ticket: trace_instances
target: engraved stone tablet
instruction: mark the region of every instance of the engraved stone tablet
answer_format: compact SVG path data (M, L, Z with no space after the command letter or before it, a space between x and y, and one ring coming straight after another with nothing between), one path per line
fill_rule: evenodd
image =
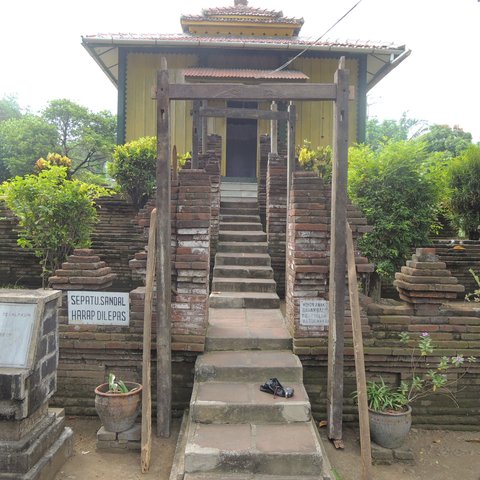
M328 301L324 300L300 300L300 325L305 326L319 326L324 328L328 328Z
M35 317L36 304L26 304L0 303L0 367L4 367L27 368L28 358Z

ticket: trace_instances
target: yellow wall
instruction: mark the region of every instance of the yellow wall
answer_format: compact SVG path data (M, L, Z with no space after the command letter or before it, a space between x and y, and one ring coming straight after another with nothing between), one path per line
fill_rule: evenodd
M167 55L136 53L129 53L127 59L126 112L126 142L143 136L156 134L156 102L151 99L151 91L155 83L156 71L160 68L161 56L166 57L169 70L170 82L183 83L181 69L197 66L197 54L171 54ZM296 142L298 146L305 140L310 140L313 146L332 144L333 116L333 102L296 102L298 116ZM172 101L171 116L171 147L176 144L179 155L192 149L192 118L190 114L192 107L192 101ZM319 83L333 83L334 74L338 66L338 59L299 58L295 62L291 68L302 71L310 77L310 82ZM208 133L215 133L222 136L222 173L225 174L226 156L226 120L222 118L208 118ZM350 101L349 106L350 129L349 134L350 143L355 142L357 126L357 101ZM357 60L347 60L346 65L350 72L350 84L357 86L358 64ZM270 121L258 121L258 136L270 132ZM227 103L223 101L209 102L209 106L223 108ZM260 108L269 108L267 103L261 103ZM227 66L233 69L233 64Z

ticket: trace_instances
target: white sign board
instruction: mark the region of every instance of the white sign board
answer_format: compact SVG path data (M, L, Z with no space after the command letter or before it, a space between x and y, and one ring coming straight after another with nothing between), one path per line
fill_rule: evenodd
M26 304L0 303L0 367L7 367L26 368L28 363L28 358L29 350L35 319L35 304Z
M305 326L320 326L328 329L328 301L324 300L300 300L300 325Z
M129 326L129 293L104 292L86 291L68 291L68 323L75 325L100 325L123 326Z

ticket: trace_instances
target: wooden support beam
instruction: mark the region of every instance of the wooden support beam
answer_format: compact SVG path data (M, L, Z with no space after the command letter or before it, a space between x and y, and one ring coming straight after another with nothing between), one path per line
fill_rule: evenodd
M362 480L372 480L372 466L370 432L366 379L362 330L356 268L352 230L347 222L346 237L346 242L348 273L348 280L350 304L355 362L359 419L362 466Z
M334 152L332 182L331 209L331 235L330 258L329 287L329 334L328 357L327 406L328 430L328 437L333 440L342 440L343 390L344 346L345 281L346 260L346 221L347 199L348 155L348 106L349 90L348 86L349 72L345 68L345 57L342 57L335 75L335 83L337 87L337 95L334 108L334 125L333 146Z
M171 161L172 169L172 180L176 181L178 178L178 160L177 149L176 145L174 145L172 151L172 163Z
M199 113L200 117L236 118L237 119L247 119L282 120L286 120L288 116L287 112L275 112L268 110L233 108L220 109L212 108L201 108Z
M166 59L162 58L161 69L157 74L157 163L156 176L157 240L156 258L157 266L156 304L157 326L156 335L157 357L157 436L170 437L171 421L172 379L171 364L171 206L171 181L169 135L169 78Z
M270 149L271 153L276 154L278 153L278 123L277 119L272 119L271 121L270 128L271 132L270 136L271 142L271 147ZM271 111L274 113L278 113L278 107L276 103L277 102L272 102L271 107Z
M146 274L145 288L144 309L143 348L142 373L142 383L143 387L142 396L142 415L141 438L141 467L142 473L148 472L150 465L152 440L151 397L151 346L152 324L153 290L155 275L155 247L157 216L157 210L153 209L150 216L150 221L148 242Z
M288 100L321 101L335 101L337 97L336 84L319 84L315 83L303 84L266 84L250 85L226 83L218 83L216 84L174 84L170 85L170 96L171 100L233 100L256 101Z
M201 103L198 99L193 102L192 119L192 152L191 169L197 169L198 167L199 142L200 136L200 117L199 115Z

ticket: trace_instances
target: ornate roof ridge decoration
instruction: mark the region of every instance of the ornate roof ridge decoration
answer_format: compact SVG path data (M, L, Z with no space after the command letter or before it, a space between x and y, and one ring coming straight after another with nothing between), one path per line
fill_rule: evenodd
M243 25L254 24L259 26L262 24L270 26L273 25L288 25L295 26L288 35L297 35L304 22L303 18L285 17L282 11L271 10L254 7L249 6L247 0L235 0L234 6L224 7L216 7L203 9L201 15L182 15L180 19L182 26L184 32L189 33L194 28L192 24L215 25L228 23L233 24L245 24Z

